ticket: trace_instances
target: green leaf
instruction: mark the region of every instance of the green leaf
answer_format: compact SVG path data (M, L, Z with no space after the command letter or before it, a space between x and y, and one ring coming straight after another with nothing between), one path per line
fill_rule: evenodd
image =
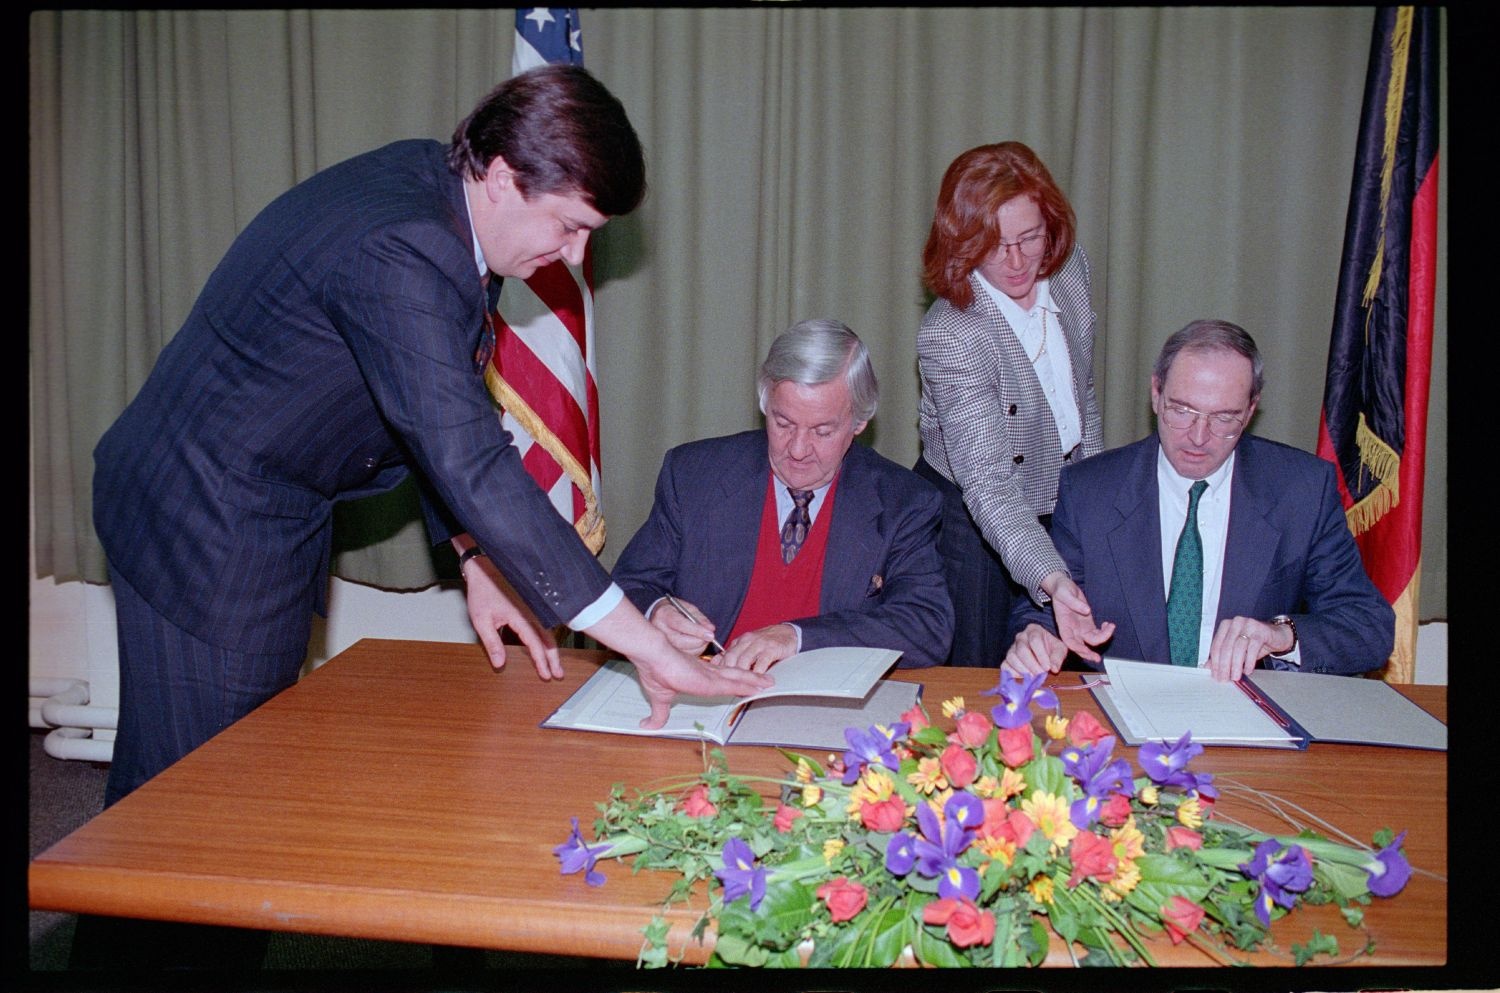
M944 748L947 743L947 734L936 726L930 725L912 733L909 737L912 742L922 745L938 748Z
M736 933L725 933L721 930L716 940L710 964L740 965L754 967L764 966L770 960L771 954L767 949L752 944Z
M904 907L898 905L881 912L864 912L817 941L809 965L817 967L830 966L842 968L888 968L896 962L905 943L905 924L907 913Z
M1148 853L1137 858L1136 865L1141 874L1141 880L1125 899L1129 904L1154 919L1159 918L1161 908L1167 904L1172 896L1179 895L1195 902L1201 902L1213 887L1202 869L1182 860L1163 854Z
M1340 908L1343 916L1351 928L1357 928L1362 925L1364 913L1363 908L1359 906L1346 906Z
M1021 767L1020 772L1033 792L1044 792L1059 796L1068 796L1075 791L1071 779L1067 775L1062 761L1055 756L1040 752L1032 761Z
M1330 887L1338 899L1347 901L1358 897L1368 892L1369 875L1363 868L1344 864L1319 860L1314 865L1314 873L1316 878Z
M1339 950L1337 941L1333 936L1323 935L1319 930L1314 930L1313 934L1307 944L1301 945L1295 943L1291 946L1294 957L1294 961L1297 966L1302 966L1318 954L1325 954L1331 956L1336 956Z
M937 967L962 967L971 965L943 935L935 934L930 927L924 925L918 928L917 936L913 944L913 950L919 961L927 965Z

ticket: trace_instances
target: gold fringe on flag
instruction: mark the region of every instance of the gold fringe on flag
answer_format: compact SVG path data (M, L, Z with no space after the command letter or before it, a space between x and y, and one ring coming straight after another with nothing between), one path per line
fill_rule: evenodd
M491 362L485 366L485 382L494 400L509 412L543 450L552 456L584 497L585 512L574 525L578 534L593 554L598 555L604 545L606 537L606 526L598 505L598 498L593 488L590 472L579 464L564 444L536 413L503 378Z
M1356 429L1356 443L1362 467L1376 479L1377 485L1364 497L1346 510L1346 517L1351 533L1357 536L1368 530L1389 511L1400 503L1399 482L1400 455L1371 429L1361 412Z

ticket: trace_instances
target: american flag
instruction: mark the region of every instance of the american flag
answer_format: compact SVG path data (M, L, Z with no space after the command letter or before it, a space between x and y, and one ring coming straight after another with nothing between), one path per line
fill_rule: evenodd
M512 433L526 468L565 518L575 523L581 537L597 555L605 541L605 525L599 506L600 476L599 401L596 382L591 254L587 250L581 270L559 261L537 271L530 279L493 280L490 305L494 313L496 348L484 375L492 395L501 408L502 425ZM577 8L518 8L512 70L514 74L547 63L582 64L580 19Z

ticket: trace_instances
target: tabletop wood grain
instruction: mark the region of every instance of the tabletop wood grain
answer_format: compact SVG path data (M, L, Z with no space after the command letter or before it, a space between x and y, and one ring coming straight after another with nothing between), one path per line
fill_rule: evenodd
M579 875L562 877L551 849L566 838L572 815L588 828L613 783L639 788L701 769L703 751L697 743L552 730L537 726L603 661L603 653L565 652L565 679L542 683L519 648L497 675L475 645L369 640L359 642L35 859L28 870L31 908L630 960L641 947L641 931L670 887L671 877L604 861L607 885L590 889ZM1447 803L1414 799L1446 796L1447 754L1403 749L1315 744L1305 752L1210 747L1193 768L1305 807L1366 843L1377 828L1407 829L1406 852L1417 872L1398 898L1374 901L1364 920L1376 947L1360 964L1432 966L1445 962L1447 940ZM1351 953L1363 943L1332 907L1305 907L1272 929L1278 952L1252 957L1258 963L1288 965L1287 950L1319 929ZM930 710L953 693L975 696L995 682L994 671L944 668L895 673L923 683ZM687 937L707 901L702 894L691 906L676 905L669 948L687 961L703 961L708 949ZM734 772L779 774L788 764L771 748L730 747ZM1439 719L1446 719L1446 687L1412 686L1400 689ZM1214 965L1191 946L1150 945L1160 962L1180 965ZM1279 826L1244 802L1226 798L1219 810L1270 830ZM1086 690L1060 693L1065 714L1096 708ZM1049 963L1065 964L1067 951L1056 941Z

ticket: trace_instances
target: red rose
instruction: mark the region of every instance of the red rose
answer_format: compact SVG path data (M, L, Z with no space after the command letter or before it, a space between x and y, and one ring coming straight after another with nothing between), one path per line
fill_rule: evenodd
M707 787L699 783L680 804L680 809L690 817L713 817L717 812L717 807L707 798Z
M928 720L920 704L914 704L909 710L900 715L899 721L909 723L909 732L914 733L930 725Z
M1199 833L1183 826L1178 825L1167 828L1165 839L1165 850L1170 851L1181 846L1194 850L1200 850L1203 844L1203 838Z
M1000 728L998 734L998 738L1002 761L1009 767L1016 768L1030 761L1033 756L1033 733L1028 724L1013 728Z
M836 923L853 919L867 904L867 891L862 884L840 876L821 885L816 892L816 896L824 901L829 908L832 921Z
M951 785L956 789L963 789L972 783L977 775L977 761L968 749L958 744L949 744L940 757L940 767Z
M1131 805L1128 797L1120 793L1113 793L1102 807L1100 813L1100 819L1106 826L1114 828L1123 825L1131 814Z
M979 910L973 902L966 898L946 898L929 903L924 909L924 921L931 924L946 925L948 938L956 947L963 948L979 945L989 945L994 939L995 920L992 912Z
M1074 867L1066 885L1076 887L1086 877L1093 877L1101 881L1107 881L1113 878L1117 864L1111 843L1106 839L1090 831L1083 831L1075 836L1069 848L1069 857Z
M991 726L990 720L982 713L970 711L966 711L957 718L955 732L950 738L967 747L978 747L984 743L989 733Z
M1067 732L1067 738L1070 743L1079 747L1091 746L1102 738L1111 734L1089 711L1081 711L1072 717Z
M1206 913L1202 907L1180 895L1174 895L1161 909L1164 925L1173 944L1180 944L1188 934L1196 930Z
M906 816L904 801L898 796L893 795L885 800L877 802L866 801L861 805L860 814L862 825L869 830L884 832L895 832L903 826Z
M789 806L784 803L778 803L778 807L772 823L777 831L783 833L790 832L793 822L804 814L800 809Z

